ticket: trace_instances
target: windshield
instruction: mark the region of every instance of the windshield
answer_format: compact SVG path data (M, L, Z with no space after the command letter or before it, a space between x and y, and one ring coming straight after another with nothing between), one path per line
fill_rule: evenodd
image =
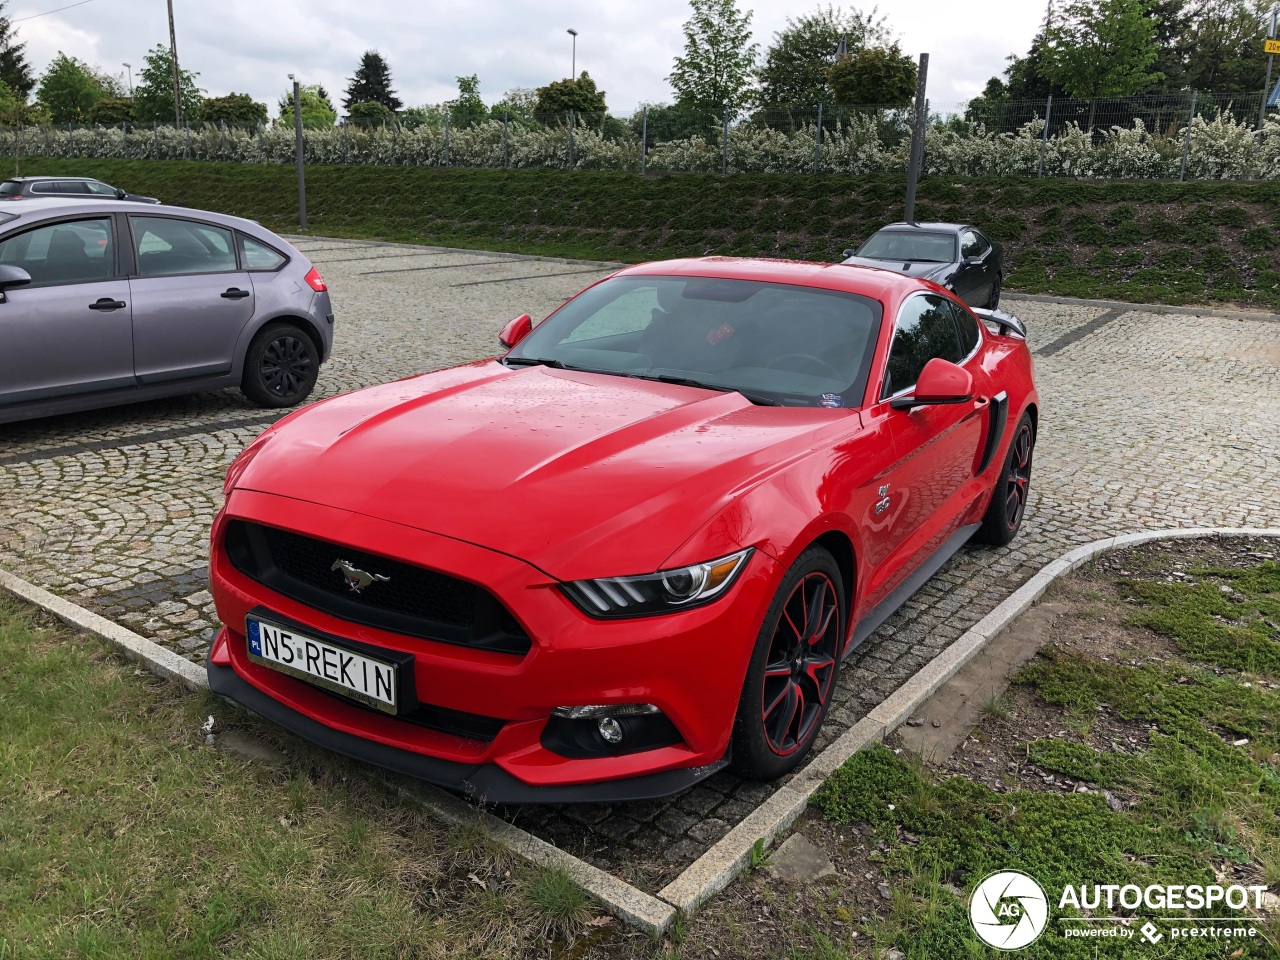
M953 262L955 258L955 239L951 234L897 231L881 231L872 236L857 252L856 256L870 259L902 261Z
M737 391L755 402L807 406L857 406L861 402L882 312L878 302L853 294L765 282L697 277L624 276L606 280L564 305L515 347L505 363L540 363L631 377L688 382L718 390Z

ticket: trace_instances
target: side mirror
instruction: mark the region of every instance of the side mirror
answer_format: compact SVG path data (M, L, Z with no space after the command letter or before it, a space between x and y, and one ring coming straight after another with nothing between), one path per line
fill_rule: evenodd
M126 191L117 187L115 195L117 199L123 200L126 199L127 195Z
M842 256L847 259L853 257L856 252L854 248L850 247L851 248L845 248L842 253Z
M6 290L10 288L30 284L32 280L31 276L25 269L7 264L0 264L0 303L7 302Z
M894 409L908 409L928 405L958 404L972 400L974 388L972 375L961 367L944 359L936 357L928 361L918 378L914 393L891 399L890 406Z
M505 349L511 349L522 340L531 332L533 327L531 317L527 314L523 314L510 321L503 329L499 335L499 342Z

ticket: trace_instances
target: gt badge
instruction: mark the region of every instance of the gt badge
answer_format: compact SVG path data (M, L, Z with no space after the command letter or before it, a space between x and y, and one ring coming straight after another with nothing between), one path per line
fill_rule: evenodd
M890 504L890 500L888 493L890 488L890 484L884 484L878 490L878 495L880 498L875 505L874 510L875 515L879 516L889 508Z
M341 573L350 591L356 593L360 593L375 582L388 582L390 577L379 574L372 574L356 567L346 560L338 559L333 564L330 569Z

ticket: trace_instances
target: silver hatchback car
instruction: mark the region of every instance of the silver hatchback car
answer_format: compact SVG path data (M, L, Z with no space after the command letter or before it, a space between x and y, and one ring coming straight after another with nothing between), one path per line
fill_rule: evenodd
M267 407L288 407L302 402L313 390L320 366L331 353L334 318L326 285L315 267L290 244L253 222L220 214L161 205L125 210L117 200L34 199L0 210L0 423L237 385L250 400Z

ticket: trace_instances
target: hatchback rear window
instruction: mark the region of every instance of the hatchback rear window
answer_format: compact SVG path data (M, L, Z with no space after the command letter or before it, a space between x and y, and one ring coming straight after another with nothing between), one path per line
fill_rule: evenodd
M10 180L0 183L0 196L9 196L20 195L22 190L22 182Z

